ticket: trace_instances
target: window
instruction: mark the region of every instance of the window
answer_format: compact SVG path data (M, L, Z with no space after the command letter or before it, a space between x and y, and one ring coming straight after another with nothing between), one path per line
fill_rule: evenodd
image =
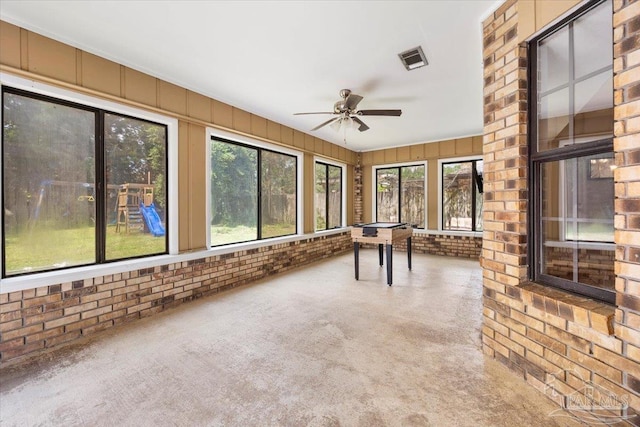
M533 125L530 137L530 164L533 187L531 204L533 248L530 254L533 260L532 277L536 281L613 303L615 299L614 278L614 225L613 138L612 5L610 1L603 1L579 12L530 43L530 76L538 76L530 80L530 121Z
M274 237L297 234L297 157L292 155L212 137L211 142L211 168L210 172L211 186L211 204L210 208L211 226L211 246L258 240Z
M315 194L314 198L315 214L315 231L325 230L342 227L342 167L321 162L315 162Z
M402 222L410 224L415 228L425 228L425 165L410 165L408 166L386 167L375 169L376 183L376 220L380 222Z
M483 191L483 161L478 159L460 161L440 162L441 167L442 223L442 230L455 231L482 231Z
M2 141L3 277L167 253L167 125L160 124L96 108L3 86L2 97L3 125Z

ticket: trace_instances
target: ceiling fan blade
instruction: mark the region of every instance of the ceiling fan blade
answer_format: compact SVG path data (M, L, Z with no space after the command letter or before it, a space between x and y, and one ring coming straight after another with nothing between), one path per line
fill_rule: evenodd
M311 131L314 131L319 129L335 121L340 119L340 117L334 117L336 118L332 118L313 128Z
M369 129L370 129L363 121L356 117L350 117L352 118L354 122L358 123L360 125L358 129L361 132L365 131Z
M402 111L398 109L396 110L359 110L356 114L363 116L401 116L402 112Z
M304 112L302 113L295 113L292 115L303 115L320 114L336 114L333 112Z
M352 93L346 98L345 103L345 109L348 110L354 110L362 99L363 99L363 97Z

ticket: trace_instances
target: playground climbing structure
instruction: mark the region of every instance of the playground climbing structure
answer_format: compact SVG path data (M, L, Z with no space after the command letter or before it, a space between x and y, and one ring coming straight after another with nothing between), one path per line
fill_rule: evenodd
M156 236L164 236L165 230L157 213L153 200L153 187L149 185L128 183L121 185L118 191L118 205L117 209L116 232L121 232L123 228L126 234L133 230L138 230L142 232L147 231Z

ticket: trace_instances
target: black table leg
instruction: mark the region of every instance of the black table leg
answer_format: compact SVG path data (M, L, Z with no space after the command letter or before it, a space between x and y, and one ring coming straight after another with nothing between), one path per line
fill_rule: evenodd
M411 270L412 266L412 253L411 242L412 238L408 236L407 241L407 245L408 265L408 269Z
M354 242L354 246L355 274L355 279L359 281L359 242L355 241L357 242Z
M379 254L379 265L382 266L383 264L383 244L378 244Z
M390 287L392 284L392 253L392 244L387 244L386 246L387 268L387 283Z

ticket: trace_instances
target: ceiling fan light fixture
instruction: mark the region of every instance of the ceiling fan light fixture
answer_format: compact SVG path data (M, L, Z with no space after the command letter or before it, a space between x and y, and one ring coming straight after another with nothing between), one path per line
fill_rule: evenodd
M399 54L398 55L405 68L409 71L426 66L428 62L420 45L418 47L405 51Z
M330 126L334 131L339 132L341 127L342 127L342 123L343 119L341 117L340 119L333 121L330 125Z

